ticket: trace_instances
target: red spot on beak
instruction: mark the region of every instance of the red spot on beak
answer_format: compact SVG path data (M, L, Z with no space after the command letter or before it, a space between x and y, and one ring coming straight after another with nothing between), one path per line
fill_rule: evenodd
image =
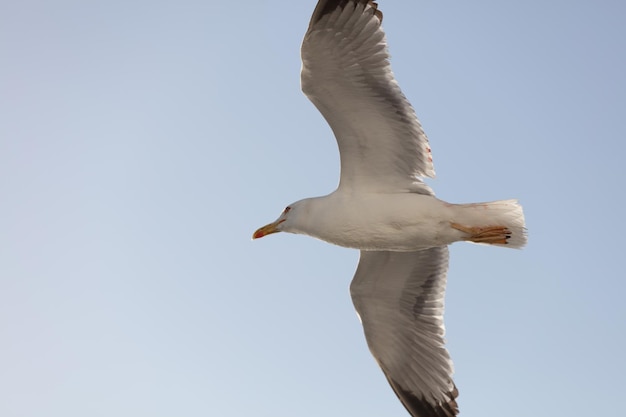
M255 239L263 237L267 235L279 232L281 231L277 229L278 225L285 221L285 219L283 219L278 221L264 226L260 228L253 233L252 239Z

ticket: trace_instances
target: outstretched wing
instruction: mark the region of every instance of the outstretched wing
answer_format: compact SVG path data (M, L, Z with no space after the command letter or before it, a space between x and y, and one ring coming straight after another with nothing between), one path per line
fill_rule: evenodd
M362 251L358 267L350 288L353 302L362 323L369 348L401 402L414 417L455 417L458 413L456 400L458 392L452 379L453 365L444 344L444 326L443 321L444 297L448 264L448 246L442 246L415 252L384 252Z
M367 0L320 0L314 12L301 48L302 62L301 82L303 91L323 115L333 130L339 146L341 165L340 187L372 191L410 191L432 194L431 190L416 177L435 176L428 140L412 107L401 91L391 70L385 35L381 27L382 15L375 2Z

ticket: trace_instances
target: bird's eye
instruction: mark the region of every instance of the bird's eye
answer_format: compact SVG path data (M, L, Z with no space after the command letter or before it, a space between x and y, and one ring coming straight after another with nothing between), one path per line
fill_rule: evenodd
M287 214L291 209L292 208L288 206L284 209L283 214Z

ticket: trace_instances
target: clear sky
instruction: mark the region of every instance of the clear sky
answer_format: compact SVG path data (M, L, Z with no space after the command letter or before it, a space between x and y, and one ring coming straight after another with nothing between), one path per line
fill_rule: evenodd
M301 198L326 194L336 187L339 166L335 142L323 118L299 91L299 46L316 1L214 1L26 0L0 2L0 409L6 417L162 416L268 417L403 416L405 412L369 354L348 291L359 253L300 236L277 234L252 243L252 231L277 217L285 205ZM530 241L522 251L463 244L453 244L446 302L447 345L454 360L462 416L617 416L626 387L626 278L623 265L625 225L626 5L623 1L380 1L395 73L429 135L438 177L428 182L441 198L455 203L517 198L524 204Z

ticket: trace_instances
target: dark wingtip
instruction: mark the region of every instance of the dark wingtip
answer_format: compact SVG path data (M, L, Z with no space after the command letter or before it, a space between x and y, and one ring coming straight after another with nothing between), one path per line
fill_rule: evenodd
M413 393L405 389L389 377L387 377L388 381L399 399L410 414L414 417L454 417L458 415L458 405L455 399L458 397L458 390L454 384L452 391L446 395L448 399L446 402L432 403L424 398L419 398Z
M348 4L362 3L360 4L369 4L374 10L374 14L382 23L383 16L382 12L378 9L378 5L375 1L369 0L320 0L317 5L313 13L311 20L310 25L317 23L322 17L334 11L338 8L344 9Z

